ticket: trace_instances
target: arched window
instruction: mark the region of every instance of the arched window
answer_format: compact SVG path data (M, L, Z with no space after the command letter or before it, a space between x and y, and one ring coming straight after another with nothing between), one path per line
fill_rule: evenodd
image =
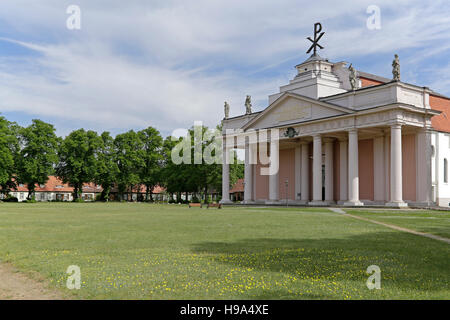
M447 159L444 159L444 183L448 183L448 163Z

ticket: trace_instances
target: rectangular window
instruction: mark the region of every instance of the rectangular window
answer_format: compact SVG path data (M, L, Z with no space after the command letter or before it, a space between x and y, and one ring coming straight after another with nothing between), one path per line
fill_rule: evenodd
M448 163L447 159L444 159L444 183L448 183Z

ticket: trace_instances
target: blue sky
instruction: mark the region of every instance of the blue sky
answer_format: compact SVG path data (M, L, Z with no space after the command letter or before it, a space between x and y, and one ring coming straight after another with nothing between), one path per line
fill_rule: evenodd
M0 5L0 112L9 119L27 126L34 117L55 124L59 136L78 128L117 133L154 125L166 136L178 128L188 128L197 120L214 127L223 118L223 101L230 102L232 116L245 113L244 101L247 94L252 95L255 110L266 108L268 95L278 91L278 87L288 82L295 74L294 66L308 58L306 52L310 43L305 38L312 35L314 22L320 21L326 33L321 42L326 48L319 53L330 60L351 62L357 69L391 78L391 64L394 53L398 53L401 61L402 81L424 86L450 96L450 5L448 1L356 1L232 0L226 1L204 0L189 1L85 0L1 0ZM68 30L66 25L68 5L78 5L81 10L81 30ZM369 5L377 5L381 11L381 30L369 30L365 24L369 15L366 10Z

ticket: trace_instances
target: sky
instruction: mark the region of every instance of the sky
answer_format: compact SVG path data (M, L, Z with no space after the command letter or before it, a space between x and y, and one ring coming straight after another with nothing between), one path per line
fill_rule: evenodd
M360 0L356 1L240 0L147 0L68 0L0 0L0 114L24 126L37 118L55 125L58 135L64 136L78 128L115 134L131 130L138 130L151 126L157 128L165 137L177 129L190 128L197 120L212 128L221 122L224 102L229 101L231 117L245 113L245 95L251 95L255 112L267 107L269 95L275 93L295 75L295 66L308 58L306 52L311 43L305 37L312 36L314 22L321 22L325 33L320 42L325 48L319 54L333 62L344 61L351 63L359 70L391 78L391 65L395 52L400 56L402 81L428 87L450 97L450 1ZM73 14L66 11L71 4L80 7L81 29L69 29L66 22ZM380 29L369 29L366 22L373 13L366 10L375 4L380 10Z

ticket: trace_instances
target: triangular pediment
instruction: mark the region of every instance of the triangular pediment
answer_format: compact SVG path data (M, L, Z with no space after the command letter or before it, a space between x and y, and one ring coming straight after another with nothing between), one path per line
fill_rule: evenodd
M285 125L289 124L309 121L353 113L351 109L346 108L300 95L288 92L282 95L257 116L243 126L242 129L261 129Z

